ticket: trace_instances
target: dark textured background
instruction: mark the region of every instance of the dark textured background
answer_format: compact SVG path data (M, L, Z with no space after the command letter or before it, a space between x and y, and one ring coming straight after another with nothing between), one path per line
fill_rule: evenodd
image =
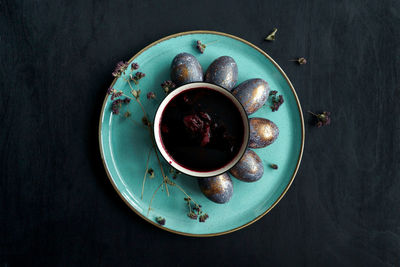
M400 1L299 1L293 0L271 1L173 1L153 3L149 1L28 1L0 0L0 266L37 265L61 266L94 265L214 265L325 266L400 266L400 8ZM285 197L267 216L247 228L225 236L210 238L192 238L179 236L160 230L141 219L126 206L113 189L102 166L98 149L97 129L100 110L106 89L112 81L111 73L117 61L129 58L146 45L166 35L194 29L205 29L226 32L244 38L265 50L282 66L295 86L304 110L331 110L333 118L331 126L319 130L307 124L305 151L298 175ZM274 26L279 29L275 43L264 42L263 38ZM307 65L299 66L287 60L302 55L310 61Z

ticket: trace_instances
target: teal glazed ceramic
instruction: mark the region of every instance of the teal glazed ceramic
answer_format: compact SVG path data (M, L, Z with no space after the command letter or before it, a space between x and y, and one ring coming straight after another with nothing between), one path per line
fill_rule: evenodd
M145 172L147 156L152 148L152 143L147 130L141 125L132 121L140 122L143 115L137 103L133 102L128 106L132 115L129 119L111 114L111 100L106 96L101 113L99 127L99 137L101 156L108 176L114 188L129 207L140 216L149 222L161 228L174 233L192 236L216 236L236 231L258 220L275 206L287 191L293 181L300 164L304 143L304 122L300 104L292 84L277 63L259 48L244 40L228 34L210 31L192 31L172 35L150 44L134 56L129 62L137 62L141 67L137 70L147 74L136 87L141 90L143 104L150 118L153 118L158 106L165 96L160 84L165 80L170 79L170 70L171 62L177 54L184 52L192 54L197 58L204 71L216 59L221 56L231 56L238 66L238 84L253 78L260 78L268 82L271 90L276 90L283 95L285 102L275 113L266 105L248 117L265 118L274 122L279 127L279 137L269 147L253 149L260 157L264 166L264 173L261 179L252 183L245 183L232 178L234 192L229 202L225 204L218 204L209 200L200 190L197 179L181 174L173 181L180 185L202 208L209 216L208 221L201 223L189 218L184 194L176 187L169 186L169 197L164 190L157 191L148 214L149 204L154 192L163 180L153 149L150 155L149 168L154 168L155 178L147 178L144 187L143 200L141 197L143 178ZM116 78L111 85L116 89L121 90L129 96L130 88L121 78ZM202 55L196 48L197 39L206 44L210 43ZM171 177L168 164L160 156L166 175ZM155 220L159 216L166 218L165 226L160 226ZM157 95L156 99L146 99L146 94L151 91ZM268 166L273 163L280 167L275 171ZM106 95L107 88L103 88ZM127 108L123 106L121 112Z

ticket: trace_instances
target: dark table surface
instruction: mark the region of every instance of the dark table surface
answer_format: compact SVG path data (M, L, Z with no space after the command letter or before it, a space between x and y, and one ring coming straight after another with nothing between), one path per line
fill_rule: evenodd
M0 0L0 266L37 265L59 266L124 265L231 265L306 266L400 266L400 1L297 1L293 0L271 1L150 1L32 1ZM125 205L111 186L101 162L98 147L97 130L99 114L106 89L112 81L111 73L117 61L129 58L146 45L166 35L196 29L216 30L239 36L262 48L282 66L295 86L304 111L332 111L332 125L318 129L307 123L305 150L301 166L294 183L284 198L268 215L249 227L228 235L210 238L194 238L179 236L159 229L142 220ZM276 42L266 42L262 39L274 26L279 29ZM309 62L301 67L288 60L300 56L306 57Z

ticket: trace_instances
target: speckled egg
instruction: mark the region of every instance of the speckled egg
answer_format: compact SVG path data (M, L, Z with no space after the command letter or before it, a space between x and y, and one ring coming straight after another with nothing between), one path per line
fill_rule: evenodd
M198 82L203 81L203 71L201 66L197 59L192 55L188 53L181 53L176 55L172 62L171 67L171 80L178 86L192 82Z
M249 121L250 129L249 148L262 148L267 146L273 143L277 138L279 134L279 130L276 124L271 121L267 119L261 118L251 118Z
M208 68L205 75L204 80L207 82L215 84L225 88L230 91L236 84L238 77L238 68L236 63L232 57L226 56L221 56L212 62Z
M259 109L264 105L268 98L270 88L267 82L261 79L257 78L258 79L253 79L247 80L243 82L234 88L232 92L236 97L242 104L246 110L247 114L251 114L255 112Z
M258 180L262 177L264 172L264 168L262 162L262 161L258 155L253 151L248 149L245 153L241 159L229 172L236 178L242 181L247 182L254 182Z
M198 181L199 186L203 194L209 199L214 202L221 204L228 202L231 198L233 194L233 183L227 172L222 174L214 177L206 178L199 178Z

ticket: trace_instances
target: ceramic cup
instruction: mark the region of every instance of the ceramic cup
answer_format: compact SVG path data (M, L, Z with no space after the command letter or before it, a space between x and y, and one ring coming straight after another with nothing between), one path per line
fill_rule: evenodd
M167 95L160 105L155 115L154 124L154 136L157 147L161 154L170 165L178 171L187 175L200 178L205 177L210 177L219 175L231 169L241 158L247 149L249 137L249 123L247 114L241 103L227 90L219 86L213 84L202 82L195 82L180 86ZM178 95L188 90L194 89L196 88L205 88L217 91L227 98L230 99L238 110L240 114L244 129L243 141L237 154L229 163L218 169L210 171L199 171L188 169L187 167L183 166L172 157L164 147L161 135L161 121L163 112L171 100Z

